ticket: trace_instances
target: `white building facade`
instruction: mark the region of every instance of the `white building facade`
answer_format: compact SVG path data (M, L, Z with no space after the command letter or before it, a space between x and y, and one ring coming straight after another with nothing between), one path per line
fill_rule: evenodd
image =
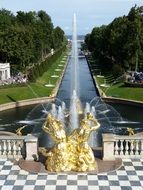
M10 64L8 63L0 63L0 80L6 80L10 78Z

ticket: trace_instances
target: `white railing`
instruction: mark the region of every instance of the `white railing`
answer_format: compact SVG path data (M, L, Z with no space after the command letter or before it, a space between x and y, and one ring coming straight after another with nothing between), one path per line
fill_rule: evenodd
M25 158L27 160L33 160L37 157L38 159L37 146L37 138L31 135L25 136L19 136L13 135L15 136L0 136L0 158L9 158L14 159Z
M113 160L118 157L123 158L143 158L143 136L141 135L126 136L122 135L104 134L102 135L103 139L103 160Z

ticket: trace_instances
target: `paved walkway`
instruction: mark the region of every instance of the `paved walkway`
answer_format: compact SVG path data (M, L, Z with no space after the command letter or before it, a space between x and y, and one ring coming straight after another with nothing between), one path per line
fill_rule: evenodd
M5 159L0 159L0 190L143 190L143 160L137 159L123 159L123 166L118 170L113 172L100 174L97 175L93 174L82 174L84 173L74 174L59 173L57 174L53 173L41 174L32 174L20 169L19 166L15 165L10 161Z

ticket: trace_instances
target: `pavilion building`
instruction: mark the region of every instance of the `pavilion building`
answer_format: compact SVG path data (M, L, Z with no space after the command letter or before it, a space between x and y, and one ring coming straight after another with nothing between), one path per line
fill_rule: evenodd
M10 63L0 63L0 80L6 80L10 78Z

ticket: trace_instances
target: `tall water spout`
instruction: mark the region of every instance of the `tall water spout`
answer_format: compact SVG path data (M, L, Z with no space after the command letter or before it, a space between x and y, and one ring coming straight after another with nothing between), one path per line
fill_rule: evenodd
M72 69L70 70L72 70L71 77L71 93L72 91L70 106L70 118L71 130L78 128L79 119L78 118L78 110L79 104L78 91L79 93L78 88L78 74L79 76L78 71L78 56L77 39L77 35L76 18L76 14L74 14L73 19L73 30L72 47L72 66L71 64Z
M55 117L57 117L57 112L56 105L54 104L52 104L51 114Z
M90 105L87 101L85 108L85 117L87 113L90 112Z
M66 105L65 102L62 102L62 107L63 113L66 109Z
M78 100L77 95L75 90L74 89L73 94L71 98L70 109L70 121L71 129L73 130L77 128L78 128L78 105L77 107L78 103Z
M92 115L96 116L94 115L96 115L96 111L94 105L93 107L92 105L91 110Z
M77 39L77 33L76 18L76 14L74 14L73 19L73 29L72 44L72 70L71 68L72 72L72 82L71 80L72 84L72 92L71 90L72 94L75 89L77 96L79 92L78 87L78 80L79 82L78 77L78 54Z
M57 119L63 122L64 124L64 114L61 106L59 106L58 109Z

